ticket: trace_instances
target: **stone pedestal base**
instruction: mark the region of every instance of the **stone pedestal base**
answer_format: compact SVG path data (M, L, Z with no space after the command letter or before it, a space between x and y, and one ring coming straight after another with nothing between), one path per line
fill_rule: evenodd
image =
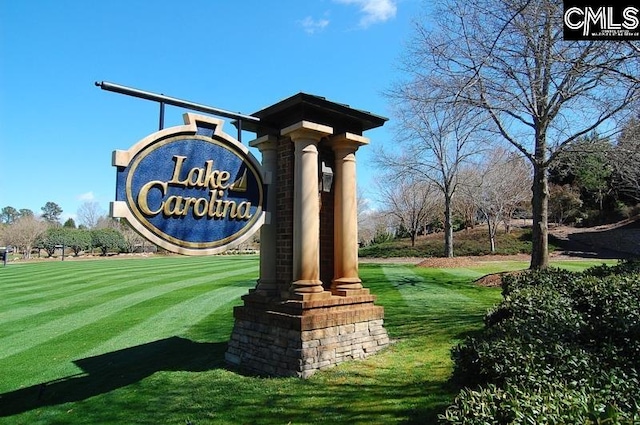
M348 296L331 296L325 299L303 300L292 300L275 302L253 292L243 297L244 305L234 308L235 324L225 358L230 364L251 372L273 376L294 376L306 378L319 370L331 367L348 360L362 359L378 352L389 344L389 338L383 326L384 307L374 305L375 296L367 294Z

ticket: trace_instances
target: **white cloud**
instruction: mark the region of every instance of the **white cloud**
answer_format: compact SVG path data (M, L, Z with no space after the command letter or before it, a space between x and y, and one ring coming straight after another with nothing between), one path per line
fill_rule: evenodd
M328 19L322 19L314 20L311 16L308 16L299 22L299 23L308 34L313 34L320 31L324 30L324 28L328 26L330 22Z
M95 200L95 196L93 192L91 191L78 195L77 199L83 201L91 201Z
M359 6L360 10L363 15L360 20L359 24L361 28L366 28L373 24L386 21L395 17L397 10L397 8L395 0L333 0L339 3L351 5L352 4Z

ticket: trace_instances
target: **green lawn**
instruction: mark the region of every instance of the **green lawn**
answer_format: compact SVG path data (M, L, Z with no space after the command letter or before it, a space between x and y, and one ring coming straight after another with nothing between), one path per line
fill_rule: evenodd
M74 260L12 264L0 269L0 424L191 424L432 423L457 392L446 383L451 370L449 348L467 334L480 328L485 310L500 300L500 289L477 287L470 282L486 273L527 267L525 263L499 263L464 269L426 269L405 265L363 264L360 269L363 281L385 308L385 326L395 343L387 350L367 360L347 363L317 374L307 380L288 378L259 378L242 375L225 367L224 354L233 323L232 308L255 283L258 273L258 257L164 257L144 259ZM595 264L570 262L567 266L577 269Z

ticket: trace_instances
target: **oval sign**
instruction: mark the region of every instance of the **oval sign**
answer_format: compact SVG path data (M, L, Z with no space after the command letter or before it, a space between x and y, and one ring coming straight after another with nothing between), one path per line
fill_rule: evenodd
M185 125L166 129L155 133L140 141L127 151L114 151L112 164L117 167L116 201L112 203L111 216L125 218L145 238L170 251L188 255L206 255L221 252L248 239L264 222L263 203L264 195L261 166L245 146L221 130L223 124L222 120L191 114L185 114Z

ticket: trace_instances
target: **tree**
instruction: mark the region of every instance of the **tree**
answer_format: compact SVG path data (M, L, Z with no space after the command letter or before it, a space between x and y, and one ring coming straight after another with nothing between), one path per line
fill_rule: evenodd
M634 118L626 122L613 150L613 158L611 162L614 170L614 185L622 195L637 202L640 202L640 119Z
M550 164L550 181L556 184L563 185L569 184L579 187L583 193L584 201L588 201L602 212L604 198L609 192L613 170L612 158L613 154L613 147L608 139L604 139L594 133L577 140L558 153Z
M135 252L136 249L144 243L145 239L141 236L130 226L126 220L121 220L119 228L120 234L122 235L123 241L121 247L124 252L131 253Z
M576 219L580 208L582 205L579 190L573 186L567 184L564 185L550 184L550 191L549 212L551 216L557 224L563 224L570 219Z
M488 231L491 253L496 253L496 245L495 241L499 223L505 223L505 232L515 211L525 203L531 196L531 170L520 156L502 149L494 149L487 156L485 161L475 167L473 173L469 172L470 177L465 184L463 190L474 203L488 225Z
M411 96L417 101L429 103L439 99L442 108L448 108L450 103L463 103L479 110L492 120L493 126L487 128L516 148L533 166L532 206L533 224L531 268L544 268L548 266L548 169L555 156L575 140L595 130L613 129L612 120L624 118L639 97L640 91L639 68L640 46L631 42L563 41L563 16L562 3L552 0L444 0L434 14L435 24L417 24L415 41L410 45L405 68L412 80L411 86L421 88Z
M125 244L122 234L118 231L112 228L101 228L99 229L95 229L91 231L92 242L92 246L99 248L101 251L103 256L107 255L109 251L119 250Z
M68 248L72 249L74 256L78 256L80 252L88 249L91 245L92 241L90 231L85 229L66 229L67 233L65 241Z
M55 253L56 249L60 247L66 247L68 243L67 240L67 236L69 229L57 226L53 226L48 228L46 232L37 240L37 244L40 248L44 249L48 257L52 257Z
M52 224L59 224L60 217L63 211L56 203L49 201L41 208L42 212L42 218L46 221Z
M97 202L85 202L78 207L77 213L78 221L83 225L90 229L92 229L96 227L99 221L105 214Z
M380 151L376 157L376 162L379 167L392 170L400 179L409 176L414 179L430 182L441 191L444 202L444 257L453 257L453 200L459 185L459 175L462 165L478 153L484 141L479 138L480 130L484 123L478 115L462 104L453 104L443 108L438 96L431 100L416 99L414 94L422 88L419 80L414 88L411 84L396 87L386 95L394 102L394 114L397 119L399 149L395 147L392 152Z
M20 209L19 212L19 216L22 217L34 217L35 215L33 211L29 209Z
M0 223L8 224L12 224L14 221L20 217L20 215L19 211L15 209L16 208L9 206L5 206L0 212Z
M24 258L30 258L32 250L39 237L45 233L48 227L47 223L32 216L19 217L12 225L6 227L3 237L7 244L16 247L22 251Z
M383 184L379 184L379 193L383 204L387 206L387 214L395 218L397 225L405 230L409 236L411 241L411 246L414 247L416 238L419 232L424 230L429 223L437 216L440 211L439 206L441 202L438 189L430 182L426 182L419 180L403 179L393 185Z
M469 229L474 229L475 227L478 215L478 209L474 200L473 199L469 190L462 190L455 199L454 204L454 211L462 220L465 231ZM470 173L475 170L469 169L467 170L461 170L461 174L463 175L462 180L467 181L467 180L472 181L473 177Z
M75 229L77 227L75 222L73 218L68 218L63 225L64 228Z

